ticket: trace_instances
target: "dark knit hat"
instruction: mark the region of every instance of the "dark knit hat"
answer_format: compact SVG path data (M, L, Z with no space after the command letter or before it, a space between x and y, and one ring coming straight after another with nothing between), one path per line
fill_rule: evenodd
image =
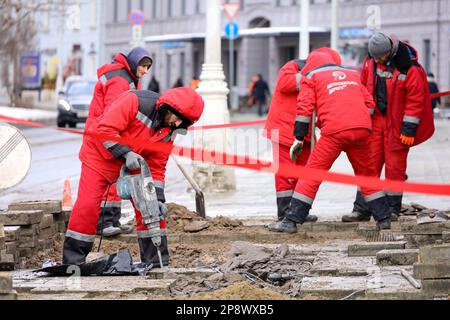
M392 40L386 35L380 32L377 32L370 38L368 48L370 55L375 58L380 58L386 54L392 52L393 45L392 44Z

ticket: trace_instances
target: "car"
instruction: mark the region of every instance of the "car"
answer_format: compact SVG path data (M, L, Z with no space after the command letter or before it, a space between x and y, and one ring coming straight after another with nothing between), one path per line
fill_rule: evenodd
M65 86L67 90L60 93L60 97L58 103L58 110L57 123L58 127L64 127L67 125L72 128L76 127L77 123L82 123L86 122L89 110L89 107L92 100L96 83L96 80L77 79L71 81L70 86Z

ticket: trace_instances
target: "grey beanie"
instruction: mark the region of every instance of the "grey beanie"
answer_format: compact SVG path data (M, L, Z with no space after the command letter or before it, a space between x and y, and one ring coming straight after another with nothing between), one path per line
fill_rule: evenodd
M380 58L387 53L392 51L392 42L390 38L386 35L380 32L377 32L370 38L368 48L370 55L375 58Z

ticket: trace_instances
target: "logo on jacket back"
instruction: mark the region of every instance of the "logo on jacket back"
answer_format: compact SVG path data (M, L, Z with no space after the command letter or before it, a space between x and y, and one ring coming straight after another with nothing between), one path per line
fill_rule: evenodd
M340 71L335 71L334 70L333 75L336 81L341 80L347 79L345 78L347 77L345 73Z

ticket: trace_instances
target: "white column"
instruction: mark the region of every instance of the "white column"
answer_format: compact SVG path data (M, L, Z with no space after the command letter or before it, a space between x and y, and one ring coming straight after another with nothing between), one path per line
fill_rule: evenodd
M300 42L299 46L300 50L299 55L300 59L305 59L308 57L309 53L310 42L309 23L310 0L301 0L300 13Z
M339 28L338 16L339 14L339 5L338 0L332 0L331 5L331 48L335 50L338 50Z
M202 72L200 76L201 81L198 92L204 100L205 104L204 112L197 125L225 124L230 122L227 97L229 90L225 81L225 77L221 60L221 0L207 0L206 24L206 29L207 33L205 41L205 63L202 67ZM234 169L229 167L213 165L209 163L200 163L194 162L194 178L203 190L208 191L227 191L235 189L235 178ZM194 131L194 148L222 152L228 152L230 149L228 145L228 140L229 130L221 129L213 129L215 130Z

